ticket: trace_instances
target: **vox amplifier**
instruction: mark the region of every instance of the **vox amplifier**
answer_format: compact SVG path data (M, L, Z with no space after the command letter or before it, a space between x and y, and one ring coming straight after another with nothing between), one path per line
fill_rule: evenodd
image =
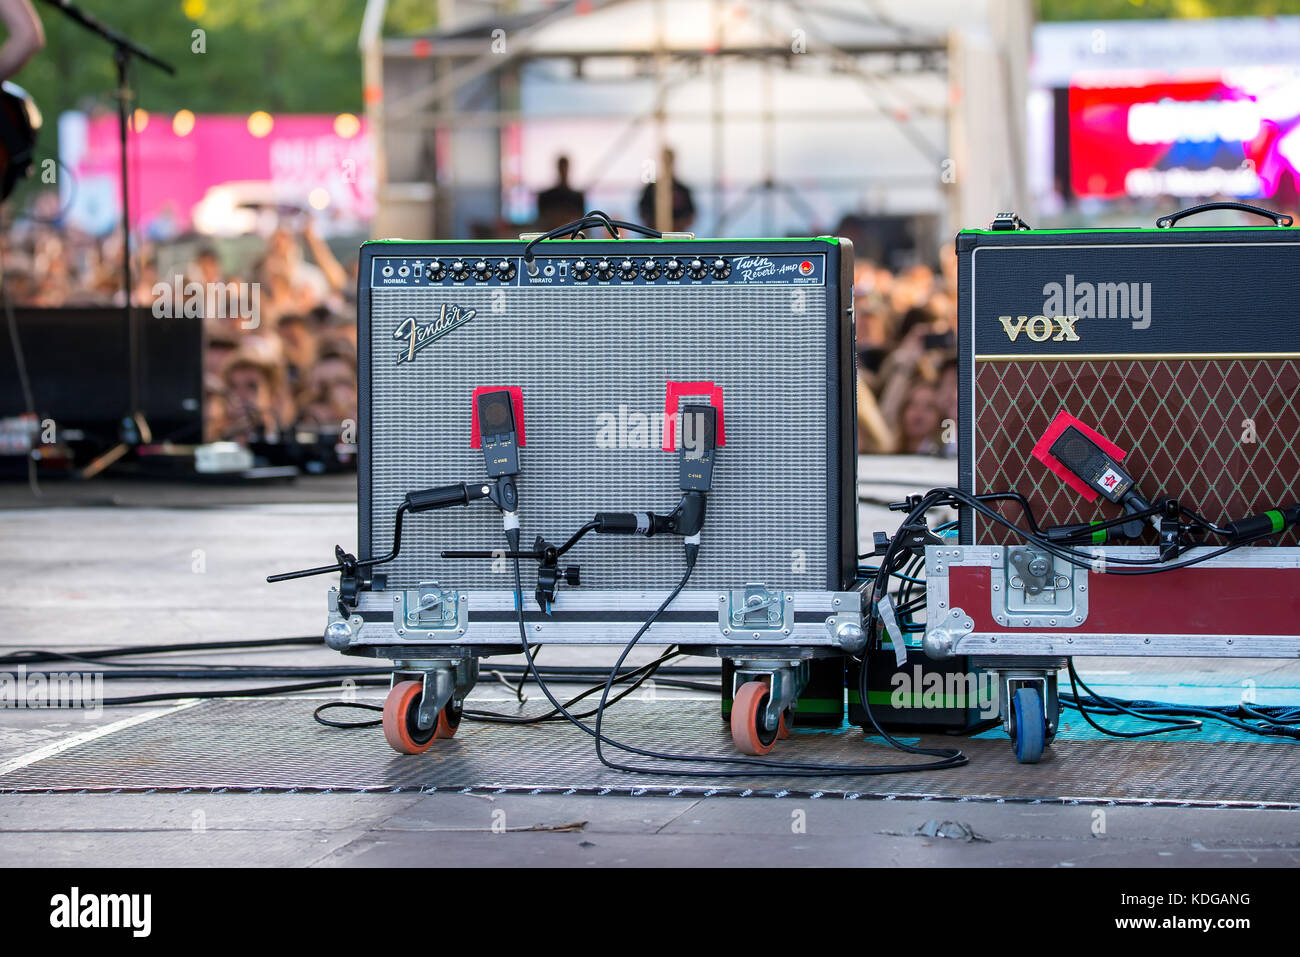
M1182 228L970 231L959 234L960 486L969 493L1017 490L1025 496L1042 525L1070 525L1116 515L1103 500L1088 501L1035 456L1034 449L1063 410L1103 436L1127 456L1122 460L1148 498L1174 496L1216 523L1300 502L1300 277L1300 228ZM961 532L965 543L1005 543L1012 533L966 514ZM1156 544L1156 531L1149 525L1141 542ZM1002 507L1008 517L1021 518L1014 506Z
M1300 519L1300 297L1300 234L1288 217L1234 204L1210 204L1267 213L1274 227L1171 228L1193 209L1162 219L1156 229L1029 230L1013 215L998 216L990 230L964 231L957 238L959 289L959 486L963 497L958 542L926 546L926 653L996 674L999 712L1021 762L1036 763L1058 728L1057 673L1072 656L1296 657L1300 648L1300 554L1294 530Z

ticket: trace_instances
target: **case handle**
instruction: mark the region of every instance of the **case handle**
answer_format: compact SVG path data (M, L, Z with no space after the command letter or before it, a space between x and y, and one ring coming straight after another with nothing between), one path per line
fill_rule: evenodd
M1206 211L1226 209L1256 214L1272 220L1274 225L1280 227L1290 227L1293 223L1293 217L1287 214L1276 212L1260 207L1233 201L1221 201L1196 205L1158 219L1156 223L1157 228L1170 228L1180 219Z

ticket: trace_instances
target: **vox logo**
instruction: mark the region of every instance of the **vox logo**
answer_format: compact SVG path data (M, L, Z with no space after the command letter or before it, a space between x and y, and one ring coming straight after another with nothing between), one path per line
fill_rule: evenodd
M1031 317L1023 316L1016 317L1006 316L998 318L1009 340L1016 342L1021 334L1031 341L1039 343L1046 342L1081 341L1075 326L1080 317L1076 316L1052 316L1035 315Z

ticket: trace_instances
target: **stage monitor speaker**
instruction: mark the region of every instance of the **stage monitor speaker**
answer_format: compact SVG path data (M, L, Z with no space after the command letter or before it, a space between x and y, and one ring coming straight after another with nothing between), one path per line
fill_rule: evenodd
M58 431L77 430L103 445L118 440L121 422L130 412L128 322L122 309L114 307L16 308L13 315L38 417L53 420ZM155 442L170 441L188 444L202 442L202 323L200 319L155 317L149 309L136 309L140 343L140 404ZM10 335L6 332L0 339L0 416L20 415L28 411Z

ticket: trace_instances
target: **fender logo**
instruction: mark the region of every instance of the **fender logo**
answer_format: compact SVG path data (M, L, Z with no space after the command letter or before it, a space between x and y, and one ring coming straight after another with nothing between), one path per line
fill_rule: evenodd
M1030 317L1022 316L1014 318L1007 316L998 317L1010 341L1015 342L1022 332L1032 341L1040 343L1050 340L1055 342L1070 341L1081 341L1074 325L1079 321L1079 316L1060 316L1048 317L1040 315Z
M417 353L456 328L474 318L476 314L475 309L463 309L457 305L444 304L435 319L421 323L414 317L407 317L393 333L393 338L402 343L397 360L398 364L413 361Z

